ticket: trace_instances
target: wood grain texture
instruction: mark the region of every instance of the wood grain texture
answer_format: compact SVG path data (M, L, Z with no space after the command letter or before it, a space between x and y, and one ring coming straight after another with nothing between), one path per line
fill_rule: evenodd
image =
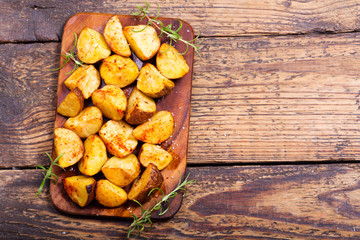
M191 238L202 239L319 239L356 239L360 237L360 203L359 199L360 189L359 181L360 175L360 167L356 164L327 164L325 165L261 166L244 166L188 168L191 178L196 179L196 184L187 186L188 191L180 211L175 217L167 221L156 221L151 231L143 232L140 239L187 239ZM118 239L124 237L130 222L109 218L96 218L66 215L56 211L51 203L47 186L39 198L34 198L41 180L40 170L0 170L0 238L7 239L18 239L31 238L46 239L50 238L85 239L95 238Z
M220 0L203 0L160 1L150 0L151 12L156 13L156 2L158 2L161 9L161 17L177 17L191 23L195 30L200 30L202 36L223 36L297 34L313 32L352 32L360 29L359 13L360 9L360 3L355 0L340 1L334 0L309 0L305 1L283 0L258 0L254 1ZM60 1L52 0L46 1L24 0L3 1L0 10L0 42L59 41L61 37L64 24L69 17L78 12L97 12L127 15L136 10L136 5L140 1L104 1L100 0L77 3L70 0Z

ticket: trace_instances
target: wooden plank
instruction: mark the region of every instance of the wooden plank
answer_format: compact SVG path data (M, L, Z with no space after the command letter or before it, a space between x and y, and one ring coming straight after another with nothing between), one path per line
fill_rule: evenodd
M272 239L357 239L360 235L360 203L359 199L360 187L358 180L360 176L359 166L355 164L331 164L329 165L318 165L215 167L188 168L191 178L196 179L196 184L188 186L182 207L175 217L167 221L155 222L151 230L142 234L142 238L173 239L187 239L195 237L199 239L257 239L261 238ZM39 170L0 170L0 238L7 239L40 238L57 238L82 239L99 238L116 239L125 237L126 232L130 222L116 219L81 217L63 214L55 210L51 202L47 186L39 198L34 197L42 178Z
M260 0L250 1L224 0L213 0L203 1L199 0L163 1L149 0L151 12L156 13L156 2L160 3L161 17L177 17L190 23L195 29L201 31L202 36L226 36L257 35L298 34L312 32L352 32L360 29L360 23L359 19L360 5L359 1L353 0L342 1L334 0L293 1L289 0L264 1ZM4 1L0 10L0 42L49 41L59 41L62 35L62 29L67 19L74 14L80 12L97 12L127 15L136 10L136 5L140 2L134 0L122 2L106 0L102 1L75 2L70 0L60 1L31 1Z

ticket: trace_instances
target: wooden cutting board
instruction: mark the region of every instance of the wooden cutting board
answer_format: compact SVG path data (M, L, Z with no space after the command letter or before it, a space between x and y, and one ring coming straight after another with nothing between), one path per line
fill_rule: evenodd
M180 176L185 177L190 111L191 87L193 68L194 49L189 49L184 56L191 70L183 78L175 80L175 87L169 95L160 99L156 100L157 111L164 110L172 112L175 120L175 128L171 137L166 141L160 145L172 154L173 160L167 168L162 171L164 182L162 188L167 194L174 189L180 180ZM75 166L67 168L65 172L59 168L53 169L59 180L57 183L53 182L50 185L50 191L52 200L56 208L62 212L79 215L98 216L108 216L124 218L131 217L131 214L140 215L141 209L134 203L128 202L117 208L107 208L100 205L95 200L87 206L82 208L72 202L65 192L63 187L62 180L69 176L80 174ZM103 33L106 22L114 15L110 14L87 13L79 13L69 18L64 27L61 49L62 54L72 48L75 39L74 34L75 32L78 36L84 27L89 27ZM62 102L69 91L63 83L69 75L65 75L74 67L73 63L68 63L65 67L60 70L59 75L57 97L57 107ZM160 217L154 213L153 218L168 218L173 216L177 212L181 205L182 199L182 195L178 194L171 203L169 211L164 215ZM146 24L145 19L141 23L139 18L131 16L118 15L123 26ZM185 40L190 40L194 38L194 33L192 28L187 22L182 22L183 26L179 33ZM179 23L176 19L166 18L159 18L165 25L172 24L177 30ZM55 124L55 128L63 127L66 118L56 113ZM149 62L155 64L155 59L143 62L133 54L131 57L136 63L140 69L145 63ZM174 46L181 52L186 51L186 45L178 41ZM155 199L159 199L161 196L155 195L153 199L143 205L145 208L155 204ZM125 94L129 95L133 86L129 86L124 89ZM161 42L168 42L167 37L162 37ZM95 177L96 179L103 178L100 172ZM86 104L91 105L91 100L88 99ZM62 58L59 63L62 65ZM54 150L53 157L55 157Z

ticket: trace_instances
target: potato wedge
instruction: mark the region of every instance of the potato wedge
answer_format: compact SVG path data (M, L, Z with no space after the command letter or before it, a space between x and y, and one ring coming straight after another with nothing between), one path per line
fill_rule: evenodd
M128 194L128 199L131 200L136 200L140 202L144 202L150 199L156 191L152 191L154 192L148 196L149 192L154 188L159 188L164 180L162 175L161 173L155 165L150 163L143 173L142 173L141 177L136 180L135 181L132 186Z
M111 52L111 50L107 44L102 34L101 34L95 30L88 27L85 27L81 32L78 39L77 46L77 55L79 59L83 62L88 64L92 64L97 62L110 56Z
M57 109L57 112L62 115L68 117L73 117L80 113L83 110L84 106L84 98L82 92L77 88L72 89L69 93L61 103Z
M156 106L155 101L151 98L147 96L137 89L137 87L134 87L129 97L125 117L126 122L136 125L144 123L146 121L154 115L156 111Z
M182 55L180 55L176 48L164 42L161 46L156 58L156 65L161 74L170 79L176 79L180 78L184 76L188 73L189 69L189 67L186 61Z
M56 128L54 131L54 147L56 155L57 156L64 154L60 158L58 162L61 167L65 168L75 164L83 157L84 152L84 148L83 143L78 135L74 132L70 130L63 128Z
M127 100L126 96L120 87L119 87L115 85L107 85L102 88L95 91L92 95L92 100L94 105L100 109L104 116L105 116L110 119L115 120L121 120L123 117L126 110L127 104Z
M84 143L84 147L85 151L84 156L79 162L78 164L78 168L81 173L85 175L92 176L100 172L102 167L107 160L107 154L105 145L99 136L95 135L90 135L85 141Z
M101 205L108 207L117 207L121 205L127 201L127 194L123 189L119 187L107 180L103 179L102 179L97 182L97 184L95 198Z
M124 157L130 154L136 147L138 143L137 139L132 135L133 128L129 125L123 121L118 121L110 120L104 124L98 133L105 144L107 149L109 153L118 157Z
M123 32L131 48L137 56L139 58L144 61L153 58L159 50L161 42L155 29L151 26L141 25L131 26L124 27Z
M163 76L156 68L156 67L149 63L147 63L140 71L137 82L137 88L145 94L150 97L155 98L159 98L164 96L170 93L170 91L174 88L175 84L170 80Z
M93 106L86 108L77 115L74 117L69 118L66 122L65 121L64 127L75 132L78 136L82 138L86 138L93 134L97 133L101 127L103 122L103 119L101 111L97 107Z
M126 57L130 57L131 53L129 45L123 33L122 26L122 25L118 17L115 15L109 19L105 26L104 33L104 37L106 42L112 51L117 54Z
M139 140L147 143L158 144L164 141L169 138L172 134L174 130L174 121L173 117L171 113L167 111L159 111L151 118L146 122L138 126L133 130L133 134L135 138Z
M107 179L111 182L119 187L123 187L129 185L135 179L139 176L141 170L140 168L140 164L137 158L134 154L129 154L129 155L123 158L121 158L114 156L107 161L104 165L101 170L106 178Z
M92 94L100 85L101 81L100 79L100 75L96 68L92 65L83 65L73 72L64 82L67 87L71 90L75 89L77 86L82 93L85 99L88 99Z
M141 148L139 153L138 158L141 164L145 167L149 166L149 164L153 164L156 165L159 170L162 170L168 166L172 160L172 155L158 145L148 144L150 143L144 143Z
M139 73L139 70L135 62L130 59L131 58L124 57L117 55L113 55L103 60L100 66L100 74L106 84L119 86L121 88L125 87L129 85L135 81Z
M71 200L77 204L81 207L83 207L87 205L94 199L96 182L94 178L86 176L80 175L82 176L74 176L63 179L63 182L64 188L67 194L71 199Z

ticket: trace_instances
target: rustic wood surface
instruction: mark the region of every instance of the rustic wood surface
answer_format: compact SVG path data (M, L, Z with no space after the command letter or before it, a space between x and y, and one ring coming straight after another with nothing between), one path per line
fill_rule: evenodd
M188 151L188 171L197 182L189 187L180 210L172 219L155 223L153 229L142 234L142 238L167 239L211 238L224 239L360 239L360 169L358 164L360 147L359 107L360 85L360 43L360 3L354 0L342 1L304 1L282 0L256 1L185 0L179 1L158 1L162 17L177 17L190 23L195 31L200 30L204 41L201 46L202 59L195 55ZM42 179L41 170L34 170L37 164L48 165L44 152L51 152L55 114L58 73L47 70L58 67L62 32L66 20L77 12L97 12L127 14L136 9L134 1L49 1L1 1L0 14L0 215L0 239L57 239L124 238L130 222L116 219L74 216L57 212L51 201L48 184L39 198L34 197ZM157 11L155 1L150 1L152 13Z

